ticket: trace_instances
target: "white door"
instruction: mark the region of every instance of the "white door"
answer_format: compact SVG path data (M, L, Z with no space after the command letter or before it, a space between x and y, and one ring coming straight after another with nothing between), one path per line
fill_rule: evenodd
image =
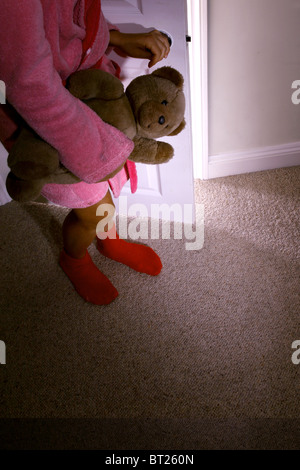
M138 190L133 196L127 183L120 196L126 196L126 203L128 207L132 204L142 204L147 208L146 212L151 216L151 204L155 205L166 204L170 206L175 205L184 211L184 204L194 206L193 169L190 119L188 48L186 41L187 29L187 23L186 0L102 0L102 9L107 20L119 27L122 32L138 32L149 31L155 28L169 33L173 41L170 53L168 58L158 63L154 68L148 69L148 60L135 59L129 58L123 59L113 53L112 58L120 64L122 71L122 80L125 87L131 80L137 76L150 73L156 68L167 65L175 68L183 75L185 82L184 90L186 98L186 120L187 124L185 130L176 136L162 139L174 147L175 154L172 160L165 164L155 166L151 165L137 164L138 178ZM171 214L171 218L181 221L181 214L180 210ZM120 198L119 210L122 214L124 207ZM119 201L115 201L117 208Z

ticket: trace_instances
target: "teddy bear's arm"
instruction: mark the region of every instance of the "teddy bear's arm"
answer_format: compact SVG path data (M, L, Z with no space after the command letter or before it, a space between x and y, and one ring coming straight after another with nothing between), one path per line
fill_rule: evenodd
M74 73L68 78L67 87L71 94L82 100L98 99L107 100L114 100L118 99L124 95L124 87L121 81L116 77L104 71L96 69L91 69L87 70L82 70Z
M154 164L158 164L165 163L171 159L174 154L174 150L172 146L167 143L154 140L137 136L133 140L135 145L134 149L130 155L128 159L137 163Z

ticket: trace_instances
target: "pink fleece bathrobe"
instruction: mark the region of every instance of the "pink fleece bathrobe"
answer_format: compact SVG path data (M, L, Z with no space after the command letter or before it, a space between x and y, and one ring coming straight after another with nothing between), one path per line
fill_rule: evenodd
M120 172L107 182L96 183L120 166L133 150L133 142L115 128L103 122L92 110L66 90L63 83L73 71L96 67L116 75L116 68L106 55L109 42L109 29L114 28L107 23L100 9L100 0L2 0L0 6L0 79L5 82L7 100L25 121L46 141L58 150L62 164L80 178L82 182L69 185L48 184L44 186L42 194L49 200L59 205L71 208L81 208L90 206L103 199L109 187L117 198L125 182L130 178L132 192L136 191L137 177L134 162L128 161ZM18 129L17 119L9 117L6 105L0 105L0 140L8 150ZM95 31L88 48L84 49L83 45L87 36L88 18L98 19L92 25Z

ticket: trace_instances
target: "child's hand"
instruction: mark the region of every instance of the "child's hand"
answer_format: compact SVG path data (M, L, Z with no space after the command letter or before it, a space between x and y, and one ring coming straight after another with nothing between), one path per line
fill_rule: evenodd
M148 33L136 34L132 34L122 33L113 29L110 33L110 46L114 47L117 53L122 56L128 56L136 58L150 59L148 66L151 67L163 59L167 57L170 51L170 45L167 36L156 30L154 30Z

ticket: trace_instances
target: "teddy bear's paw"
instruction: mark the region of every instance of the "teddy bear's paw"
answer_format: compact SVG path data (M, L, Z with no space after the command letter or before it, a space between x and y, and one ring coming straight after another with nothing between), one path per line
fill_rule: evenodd
M172 146L167 143L153 140L138 136L133 139L135 146L132 153L130 154L129 159L137 163L153 164L158 164L165 163L171 159L174 154L174 150Z
M156 142L158 143L157 152L155 158L154 164L159 164L168 162L174 155L174 151L173 147L169 144L164 142Z
M11 172L7 175L6 184L6 188L9 195L12 199L21 202L27 202L32 201L37 199L40 195L41 190L44 184L42 181L34 180L36 181L26 181L18 178Z

